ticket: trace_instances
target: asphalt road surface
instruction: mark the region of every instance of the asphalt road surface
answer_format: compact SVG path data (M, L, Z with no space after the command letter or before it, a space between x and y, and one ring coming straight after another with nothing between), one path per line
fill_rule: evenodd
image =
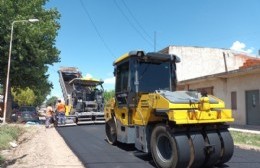
M154 168L155 166L154 162L152 161L152 157L141 152L136 151L133 145L126 145L120 144L117 146L113 146L107 143L105 136L104 125L83 125L81 126L61 127L57 128L58 131L68 145L81 161L85 167L90 168ZM222 168L260 168L260 153L253 150L243 150L236 147L232 158L229 162L222 166Z

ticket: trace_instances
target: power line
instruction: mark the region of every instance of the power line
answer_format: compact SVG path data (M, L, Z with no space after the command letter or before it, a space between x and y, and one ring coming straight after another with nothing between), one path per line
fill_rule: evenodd
M124 0L122 0L123 4L129 13L131 17L132 17L135 22L144 33L148 38L150 38L151 41L154 40L149 34L148 32L147 34L147 32L142 26L140 23L133 14L127 5Z
M111 56L115 57L113 53L109 47L108 46L101 34L98 29L93 19L89 13L87 9L82 1L83 0L80 0L81 5L84 11L91 22L91 23L94 28L94 29L96 32L98 36L102 42L105 47L111 55Z
M151 46L152 46L154 45L150 42L152 41L147 40L145 36L141 33L131 21L128 17L124 12L120 6L118 4L116 0L114 0L114 2L121 13L125 18L132 28L139 34L141 38L145 41Z

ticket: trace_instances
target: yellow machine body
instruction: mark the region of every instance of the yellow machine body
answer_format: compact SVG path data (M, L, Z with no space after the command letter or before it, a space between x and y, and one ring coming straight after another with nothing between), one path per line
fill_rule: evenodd
M114 62L116 82L115 93L115 97L105 104L105 125L107 141L112 144L119 142L129 144L134 144L137 149L144 152L152 154L155 163L157 167L169 168L196 167L210 167L223 164L230 160L233 154L234 148L233 140L229 132L227 123L234 121L231 109L225 108L225 102L215 96L193 91L176 91L176 67L175 63L179 62L178 56L158 53L148 53L146 54L142 51L126 53Z
M189 104L176 104L172 103L161 95L154 93L156 94L146 94L142 95L138 103L138 106L134 108L130 108L124 107L120 108L116 106L115 101L112 101L111 104L107 105L105 109L105 116L107 121L112 117L111 112L114 113L115 117L124 125L130 126L133 125L146 125L150 122L158 122L164 120L165 116L155 115L161 112L155 112L157 111L162 111L161 113L167 114L168 121L170 121L178 125L181 124L189 124L212 123L217 123L232 122L235 120L232 116L232 111L229 109L225 109L225 104L222 100L218 99L218 104L211 104L207 101L204 100L209 98L207 97L201 98L199 103ZM131 111L131 116L129 115L129 111Z

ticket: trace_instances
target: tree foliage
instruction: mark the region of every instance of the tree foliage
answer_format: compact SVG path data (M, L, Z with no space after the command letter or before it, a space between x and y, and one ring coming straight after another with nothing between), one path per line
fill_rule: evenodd
M1 0L0 3L0 38L0 84L5 85L7 69L9 47L11 32L11 25L13 21L22 20L27 20L33 18L39 19L39 22L34 23L24 22L18 22L14 24L11 61L10 76L10 85L14 90L30 88L34 93L36 97L36 104L39 104L44 101L46 97L50 92L52 85L48 80L48 73L47 75L48 66L60 61L59 52L55 45L55 39L57 35L57 32L60 27L59 21L60 15L56 9L46 9L44 6L48 0Z
M3 94L3 85L0 84L0 94Z
M35 105L36 100L36 96L33 91L32 89L31 91L31 89L27 87L28 88L22 89L16 89L16 90L15 92L13 88L12 90L12 94L14 98L14 101L20 106L24 106Z
M105 103L106 103L112 98L115 96L115 91L114 90L106 91L105 89L104 94Z
M47 100L46 103L47 106L55 106L56 102L58 98L55 96L53 96Z

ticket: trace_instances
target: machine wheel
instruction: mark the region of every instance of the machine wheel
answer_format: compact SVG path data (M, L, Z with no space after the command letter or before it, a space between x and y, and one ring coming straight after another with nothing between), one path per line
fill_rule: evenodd
M229 131L227 130L221 130L220 129L219 134L221 141L221 145L222 149L221 154L221 158L217 164L220 165L221 165L229 161L231 158L233 154L234 150L234 144L232 136L231 136Z
M105 123L106 138L109 143L113 145L115 145L117 141L117 137L116 126L115 121L112 119L111 119Z
M174 134L169 132L164 124L160 124L156 125L152 132L151 139L151 153L157 167L164 168L187 167L189 163L190 157L190 149L188 137L184 134Z
M74 120L74 122L77 126L78 124L78 117L75 117Z
M205 154L205 149L204 151L205 145L205 141L203 135L199 132L192 132L188 135L190 135L190 139L191 149L192 150L191 155L191 160L190 165L189 167L193 168L197 168L202 167L202 166L204 162L206 157Z
M206 154L206 161L204 167L212 167L217 164L221 157L221 143L220 138L217 132L215 131L206 131L206 142L207 142L205 150Z

